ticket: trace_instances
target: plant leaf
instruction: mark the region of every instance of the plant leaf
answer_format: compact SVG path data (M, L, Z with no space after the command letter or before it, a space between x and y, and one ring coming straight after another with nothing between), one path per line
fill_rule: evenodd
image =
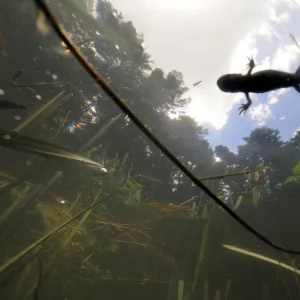
M105 173L107 172L105 168L102 167L102 165L89 159L79 155L71 152L67 147L57 144L53 143L30 137L21 133L0 128L0 146L11 148L16 150L28 152L43 156L59 158L60 159L76 161L90 165L98 168Z
M244 197L243 196L239 196L235 205L233 208L234 211L238 209L241 204Z
M293 173L296 175L300 175L300 162L298 162L293 168Z
M118 251L119 247L116 243L112 243L110 246L110 250L111 252L115 252Z
M291 176L289 177L285 180L284 184L293 183L291 182L296 182L296 177L295 176Z
M253 202L254 206L257 206L259 201L260 193L259 189L257 187L253 187L252 190Z
M259 172L255 172L254 175L254 180L257 181L259 180L260 176Z

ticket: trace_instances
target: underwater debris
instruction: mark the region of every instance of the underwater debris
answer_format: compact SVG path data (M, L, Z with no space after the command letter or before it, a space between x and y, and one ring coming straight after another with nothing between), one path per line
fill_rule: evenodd
M198 85L203 81L201 80L193 84L194 87Z
M8 55L6 49L4 37L3 33L2 33L0 29L0 37L1 45L1 49L0 53L4 56L7 56Z
M7 100L1 100L0 103L0 109L26 109L26 106L17 104L17 103Z
M46 19L45 16L44 12L41 9L37 8L37 17L36 24L37 28L41 34L45 36L46 35L49 33L49 29L45 22Z
M181 206L177 206L170 203L171 204L167 204L156 202L149 202L148 204L147 202L147 206L160 209L161 210L165 212L183 211L189 209L188 207Z

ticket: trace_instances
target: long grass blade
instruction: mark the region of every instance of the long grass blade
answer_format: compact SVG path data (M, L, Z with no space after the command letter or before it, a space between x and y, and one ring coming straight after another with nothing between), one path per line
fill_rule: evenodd
M60 97L64 95L66 91L63 91L60 93L51 100L49 101L39 109L31 115L23 122L16 128L15 129L16 132L20 131L23 128L29 124L41 114L49 107L57 101Z
M295 273L296 274L300 275L300 270L281 262L259 254L243 249L230 245L223 244L222 246L230 250L234 251L250 256L258 259L263 260L270 263L281 267L291 271Z
M232 279L229 279L226 287L225 298L225 300L228 300L228 298L232 282Z
M34 138L28 136L20 133L0 128L0 146L11 148L16 150L28 152L43 156L67 160L75 161L90 165L95 167L104 173L106 173L106 169L102 167L102 165L89 159L74 153L64 146Z

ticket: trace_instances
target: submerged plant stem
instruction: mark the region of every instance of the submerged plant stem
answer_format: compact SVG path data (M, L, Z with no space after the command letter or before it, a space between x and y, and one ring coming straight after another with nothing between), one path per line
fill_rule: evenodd
M194 271L194 275L191 292L192 293L194 292L198 284L199 280L199 276L202 263L204 259L206 245L209 227L210 227L211 219L208 219L208 220L206 223L204 228L203 228L201 241L199 249L197 265Z
M42 244L47 240L58 232L72 222L85 214L85 213L103 203L104 200L108 200L116 193L112 193L106 197L102 200L98 201L82 211L59 226L41 238L36 242L32 244L25 249L21 251L16 255L10 259L0 267L0 275L11 267L18 261L35 249Z
M62 82L58 81L52 82L47 82L29 83L16 83L16 82L19 78L24 72L23 68L22 70L18 71L12 78L12 85L15 87L25 87L30 88L28 87L43 86L61 85L70 84L72 84L72 82Z
M64 95L66 91L63 91L57 95L51 100L44 105L30 116L23 122L17 127L16 127L14 131L18 132L33 121L36 118L41 114L49 107L57 101L60 97Z
M270 263L281 267L291 271L298 275L300 275L300 270L281 262L259 254L240 248L230 245L223 244L222 246L230 250L238 252L249 256L254 257L258 259L263 260Z
M266 167L262 167L260 168L255 169L251 170L248 170L236 172L221 174L222 175L211 176L199 177L198 179L202 181L216 179L223 179L223 178L236 176L245 175L257 172L260 172L264 170L265 168Z

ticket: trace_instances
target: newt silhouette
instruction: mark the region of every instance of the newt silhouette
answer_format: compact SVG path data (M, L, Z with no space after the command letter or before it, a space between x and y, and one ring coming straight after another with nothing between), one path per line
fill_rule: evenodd
M296 91L300 93L300 67L296 70L295 74L271 69L267 70L259 71L251 74L255 66L253 58L249 59L248 67L249 69L247 75L237 74L227 74L220 77L217 81L217 85L222 92L233 93L242 92L246 95L247 103L243 104L239 107L239 114L246 113L250 106L251 106L252 102L249 96L249 93L264 93L283 88L288 88L293 87Z

